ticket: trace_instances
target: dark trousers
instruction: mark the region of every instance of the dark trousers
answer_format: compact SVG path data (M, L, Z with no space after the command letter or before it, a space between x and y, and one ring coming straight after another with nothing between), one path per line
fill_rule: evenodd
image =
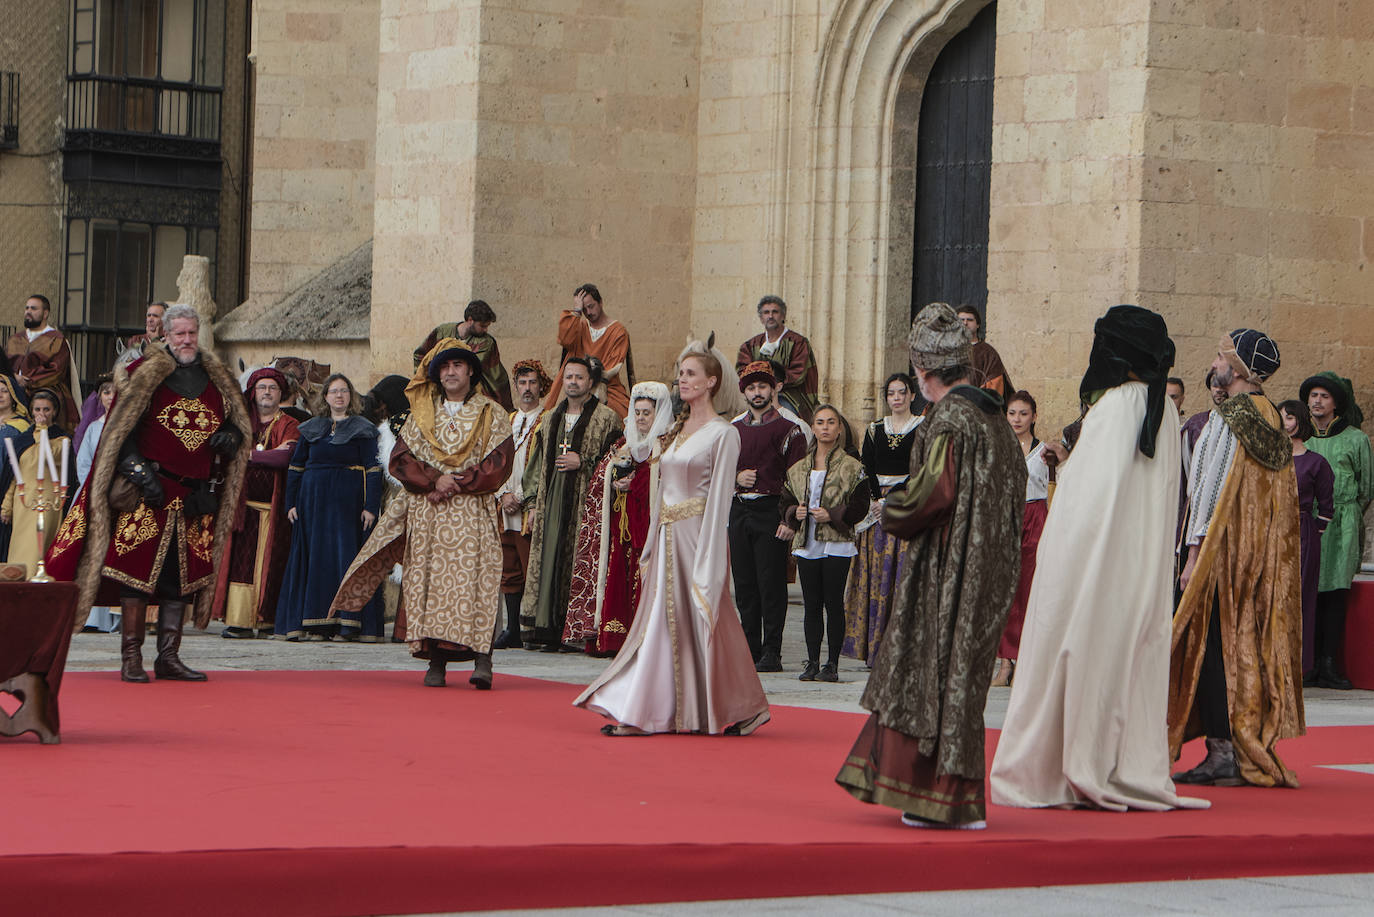
M779 497L769 496L747 501L738 499L732 501L728 533L733 583L742 626L756 662L766 650L780 657L787 606L787 558L790 544L775 537L779 522Z
M823 634L827 637L828 664L837 665L845 634L844 595L852 557L827 557L812 560L798 557L796 561L804 608L804 632L809 661L818 662Z
M1232 735L1229 720L1229 709L1219 616L1219 601L1215 594L1195 701L1199 711L1202 727L1207 738L1230 740Z
M1340 665L1345 627L1347 605L1350 589L1318 591L1316 604L1315 653L1316 658L1330 657Z

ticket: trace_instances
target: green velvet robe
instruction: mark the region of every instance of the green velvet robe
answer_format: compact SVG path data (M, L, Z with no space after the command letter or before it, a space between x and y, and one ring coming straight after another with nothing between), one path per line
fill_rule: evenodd
M957 386L939 401L916 430L908 482L888 495L883 530L909 540L909 568L899 584L896 600L861 703L875 713L879 724L917 740L921 754L934 759L936 773L980 781L984 778L984 708L998 643L1018 584L1022 520L1027 474L1023 454L1005 418L1000 399L970 386Z
M1304 441L1307 448L1326 458L1334 474L1334 512L1332 520L1321 537L1320 571L1318 585L1319 591L1348 589L1360 566L1360 534L1364 512L1374 497L1374 460L1369 437L1359 429L1348 426L1332 436L1314 436Z

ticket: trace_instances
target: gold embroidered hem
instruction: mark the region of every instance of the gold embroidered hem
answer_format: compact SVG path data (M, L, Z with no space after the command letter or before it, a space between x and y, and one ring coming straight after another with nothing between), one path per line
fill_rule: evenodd
M876 714L870 716L835 779L846 791L863 802L882 805L932 821L954 825L984 820L986 813L984 779L976 780L938 772L935 758L920 753L918 740L878 724Z

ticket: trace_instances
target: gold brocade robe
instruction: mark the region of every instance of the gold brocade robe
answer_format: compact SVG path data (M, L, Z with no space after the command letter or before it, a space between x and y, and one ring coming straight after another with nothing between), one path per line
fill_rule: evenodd
M508 475L513 453L510 424L503 409L485 394L472 394L456 415L450 417L442 408L442 396L435 394L432 433L438 444L438 450L424 434L414 412L405 423L388 465L406 489L386 504L370 535L350 566L332 602L331 613L361 609L397 562L403 564L402 601L406 614L406 634L414 656L428 659L438 643L444 646L451 661L489 652L502 606L500 583L502 560L495 492ZM449 472L460 478L460 492L435 504L427 498L438 477ZM456 464L445 463L437 452L464 453Z
M1296 481L1290 460L1275 469L1257 460L1249 430L1261 422L1277 431L1282 429L1277 410L1265 397L1240 395L1223 404L1222 414L1237 437L1236 452L1189 581L1173 620L1168 716L1171 758L1177 761L1183 743L1203 734L1195 701L1214 597L1217 601L1233 746L1242 778L1259 786L1298 786L1297 776L1277 756L1276 741L1305 734L1301 679L1300 535Z

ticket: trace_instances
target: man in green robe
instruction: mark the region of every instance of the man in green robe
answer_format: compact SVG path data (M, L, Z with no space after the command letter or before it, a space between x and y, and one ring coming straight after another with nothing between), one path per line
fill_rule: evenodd
M494 337L489 333L490 327L496 320L495 312L485 301L478 299L469 303L465 309L463 322L447 322L435 327L413 353L414 366L418 367L421 360L443 338L453 338L465 343L478 357L482 365L480 382L483 393L496 400L508 414L514 410L509 376L501 361L499 347Z
M888 495L882 522L885 531L910 541L908 563L861 703L873 712L835 780L859 800L897 808L907 826L972 829L985 828L984 706L1000 637L1018 584L1022 517L1028 471L1019 445L1006 420L1001 399L970 384L970 336L951 307L939 303L926 306L914 321L908 342L922 394L932 405L925 421L917 428L908 482Z
M576 542L588 486L598 462L624 436L621 417L590 393L601 382L601 365L594 357L570 356L562 367L562 399L536 430L521 484L524 505L533 509L530 554L521 609L522 627L533 632L522 638L529 649L539 645L543 652L559 652L568 609Z
M1302 385L1299 393L1311 412L1315 435L1305 441L1307 448L1326 458L1334 476L1334 515L1322 536L1316 612L1316 686L1347 691L1354 686L1341 670L1346 611L1352 580L1360 568L1362 516L1374 497L1374 459L1369 438L1361 429L1363 414L1354 399L1351 381L1329 371L1308 378Z

